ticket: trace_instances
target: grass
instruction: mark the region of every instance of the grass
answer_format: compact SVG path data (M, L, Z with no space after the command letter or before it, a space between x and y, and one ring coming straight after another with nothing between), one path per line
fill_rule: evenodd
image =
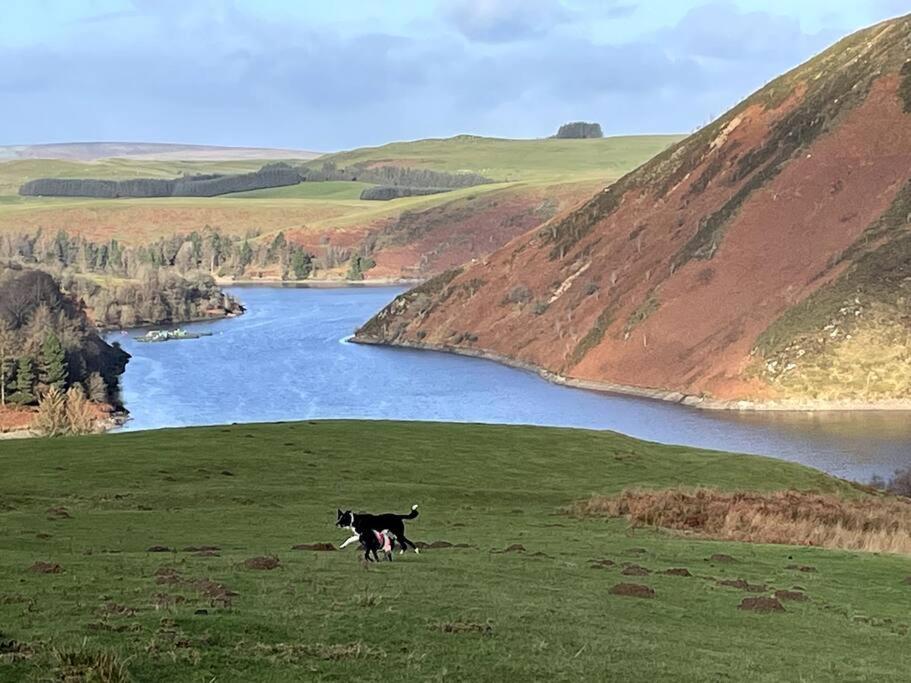
M316 165L329 161L340 167L365 162L380 162L453 172L474 171L498 181L554 181L606 175L619 177L683 137L679 135L621 136L598 139L553 139L515 140L462 135L451 138L398 142L376 147L359 149L326 156L312 163Z
M365 675L398 680L903 680L911 663L906 610L911 562L904 557L807 548L708 541L647 529L630 529L623 520L579 519L561 512L575 501L637 487L706 486L767 491L789 488L858 497L851 486L811 469L775 460L651 444L610 433L546 428L419 423L329 421L171 430L1 443L0 457L0 680L45 680L63 667L126 668L134 680L348 680ZM399 557L392 563L363 567L355 551L319 552L289 549L298 543L339 542L346 535L333 527L336 507L405 512L413 501L421 504L421 517L407 525L413 540L472 544ZM786 603L784 613L758 614L737 609L744 592L715 580L767 584L770 590L802 586L810 601ZM609 592L620 582L647 585L656 595L647 601ZM247 569L244 560L275 555L282 564L271 571ZM60 564L61 573L28 571L37 561ZM620 576L625 562L650 570L647 576ZM663 575L667 568L688 568L692 577ZM214 555L182 548L218 545ZM732 564L706 559L718 554L733 556ZM788 565L813 566L812 574L788 569ZM527 551L498 552L517 543ZM154 544L174 549L147 553Z

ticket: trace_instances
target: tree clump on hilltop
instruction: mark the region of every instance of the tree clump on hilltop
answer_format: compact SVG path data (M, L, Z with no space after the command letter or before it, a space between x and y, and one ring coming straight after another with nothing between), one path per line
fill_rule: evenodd
M604 137L600 124L596 123L582 122L581 121L568 123L561 125L554 137L558 139L579 139L600 138Z

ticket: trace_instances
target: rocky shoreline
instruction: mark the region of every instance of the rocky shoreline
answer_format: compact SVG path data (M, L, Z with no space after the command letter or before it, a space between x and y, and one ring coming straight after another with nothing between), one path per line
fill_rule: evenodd
M485 350L439 345L410 341L389 342L378 338L355 334L349 341L360 344L386 346L441 352L493 361L511 367L534 373L554 384L604 393L669 402L705 410L721 410L751 412L816 412L839 411L911 411L911 400L899 399L877 402L853 401L825 401L792 399L773 401L726 400L687 394L675 391L631 386L602 381L567 377L532 364Z

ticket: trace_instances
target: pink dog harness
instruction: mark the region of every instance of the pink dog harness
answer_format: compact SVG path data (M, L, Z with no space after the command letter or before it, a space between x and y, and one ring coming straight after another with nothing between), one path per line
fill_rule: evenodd
M376 538L382 549L386 553L390 553L392 549L390 537L384 532L374 531Z

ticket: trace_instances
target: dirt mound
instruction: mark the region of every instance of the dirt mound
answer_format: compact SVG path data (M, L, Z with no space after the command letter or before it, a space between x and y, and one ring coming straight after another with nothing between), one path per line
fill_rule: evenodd
M777 598L771 597L749 597L743 599L737 608L741 610L763 612L780 612L785 611L783 606Z
M794 570L806 573L816 573L817 571L816 567L807 565L789 564L785 568L790 570Z
M613 560L607 559L596 559L591 561L590 568L609 568L615 566L616 564Z
M527 552L525 546L521 544L512 544L502 550L498 550L494 549L490 551L493 553L507 553L520 552L522 553Z
M721 580L717 581L717 585L735 588L749 592L764 592L767 590L767 586L759 584L751 584L742 579L729 579L725 580Z
M318 543L300 544L292 546L292 550L304 550L322 552L328 552L337 550L336 546L331 543L321 542L316 542Z
M60 564L42 561L37 561L27 569L29 572L43 574L58 574L64 572Z
M192 554L196 557L220 557L220 553L214 550L203 550Z
M248 569L259 570L272 570L277 568L281 565L279 558L276 556L260 556L248 559L243 562L243 566Z
M907 585L911 585L911 574L904 579L903 583Z
M671 576L691 577L692 575L690 571L686 568L670 568L661 573Z
M47 540L53 537L52 536L52 535L48 533L40 532L36 534L36 538L43 540Z
M621 574L628 576L645 576L651 574L650 570L646 568L639 565L633 564L626 564L621 572Z
M162 545L152 545L146 549L146 552L158 553L161 552L172 552L172 549L166 546Z
M635 597L642 598L654 598L656 594L654 590L646 585L627 583L619 583L610 588L609 592L614 595Z
M48 520L55 520L70 519L72 516L65 507L59 506L49 508L46 512Z
M222 549L218 546L210 545L205 545L195 546L192 545L182 548L182 552L193 552L197 553L202 552L219 551Z
M718 563L733 563L737 560L730 555L717 553L712 555L708 559L708 561Z
M804 601L808 600L808 596L803 592L791 590L776 590L773 596L780 601Z

